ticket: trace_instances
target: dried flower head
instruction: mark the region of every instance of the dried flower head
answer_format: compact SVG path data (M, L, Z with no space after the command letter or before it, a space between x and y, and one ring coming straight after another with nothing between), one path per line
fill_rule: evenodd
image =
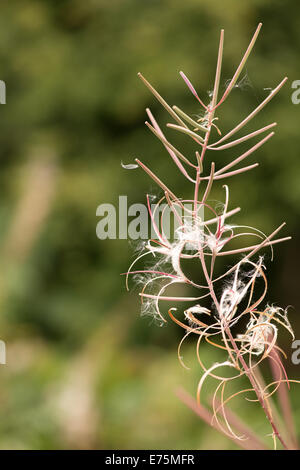
M276 343L280 326L287 329L293 337L292 328L287 317L287 310L268 305L262 307L267 291L266 269L261 254L255 261L255 256L265 248L290 239L290 237L276 238L284 223L267 236L256 228L228 223L229 218L238 213L240 208L229 209L229 189L227 185L223 186L225 195L221 213L208 203L213 184L256 168L258 163L240 167L239 165L264 144L274 135L275 122L240 137L235 137L275 96L288 79L284 78L252 112L230 130L222 134L216 113L236 86L261 28L260 23L232 79L228 81L223 95L218 98L223 54L224 30L221 31L214 85L207 104L199 96L195 88L184 73L179 72L189 90L202 108L202 117L195 118L176 106L171 107L149 82L139 73L140 78L167 111L174 122L166 124L169 129L193 140L196 147L194 158L185 155L168 140L148 108L146 126L158 138L181 173L193 186L193 197L189 200L185 200L176 195L154 172L137 158L136 162L163 191L163 196L152 211L147 197L149 212L157 238L149 240L144 247L144 251L131 265L127 274L127 284L129 274L145 275L141 295L143 313L151 311L162 322L166 321L161 306L164 301L175 303L168 311L168 316L184 329L184 336L178 348L179 361L185 366L181 353L182 344L189 335L196 335L197 341L196 353L202 372L197 391L198 406L194 409L206 420L215 425L236 442L247 449L246 439L250 440L250 445L262 446L249 430L241 435L236 432L241 426L226 406L234 396L245 394L250 399L260 403L270 424L275 445L278 439L285 448L295 446L295 436L283 437L274 418L270 397L280 388L291 382L287 378L282 359L285 355ZM233 158L231 162L218 168L209 157L216 152L235 147L260 135L264 136L243 153ZM165 236L163 224L155 223L155 212L160 210L161 203L167 203L178 224L175 239L171 241ZM224 351L224 362L205 366L201 357L201 345L203 341ZM212 377L218 382L212 400L212 412L209 420L201 402L202 389L208 377ZM266 386L260 377L259 366L267 357L278 372L273 383ZM251 387L226 397L227 384L246 375ZM195 282L185 272L183 261L193 260L198 262L202 276L201 282ZM225 256L236 257L234 264L219 276L214 275L219 258ZM195 296L176 295L168 289L177 284L186 285L196 292ZM145 256L150 256L153 261L151 268L138 271L133 270L134 264ZM242 244L239 249L230 247L230 242L238 238L248 240L251 236L255 241L251 244ZM245 330L236 335L232 330L233 326L246 325ZM181 213L187 204L192 204L192 208ZM221 375L218 369L231 371ZM186 308L186 304L194 304Z

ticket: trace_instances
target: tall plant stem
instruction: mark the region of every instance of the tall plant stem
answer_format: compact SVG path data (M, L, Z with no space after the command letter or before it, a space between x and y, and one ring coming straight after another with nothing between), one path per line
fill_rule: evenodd
M296 435L295 426L288 392L286 383L281 383L277 391L280 405L282 412L287 432L289 439L291 449L298 449L298 444ZM278 368L275 361L278 362L279 356L277 352L274 347L270 354L270 365L274 379L275 380L280 380L280 376Z

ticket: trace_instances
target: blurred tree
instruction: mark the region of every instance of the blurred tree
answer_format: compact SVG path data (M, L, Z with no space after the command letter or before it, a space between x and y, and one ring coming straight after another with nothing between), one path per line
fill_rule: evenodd
M176 359L175 349L180 333L176 328L161 329L138 318L139 306L135 296L125 296L124 279L118 274L125 271L133 255L127 240L99 241L96 237L96 207L103 202L117 203L119 194L127 194L129 203L144 201L146 190L153 190L153 184L141 173L125 171L120 165L121 160L129 164L135 156L141 156L175 189L187 191L179 173L171 168L165 151L143 127L144 108L149 105L160 122L167 122L167 116L135 75L141 70L171 104L175 103L196 114L200 112L177 72L182 69L190 77L203 97L212 86L219 29L225 27L225 52L223 86L231 75L258 21L266 23L246 72L221 120L228 127L248 113L284 75L289 75L290 83L259 118L261 124L278 120L278 135L259 152L260 166L255 172L245 175L242 187L233 180L231 198L243 208L240 221L253 222L267 233L284 218L294 239L288 246L277 248L275 262L267 261L271 276L270 298L283 305L293 304L296 310L291 319L299 333L297 310L300 305L298 288L299 190L298 126L300 106L293 105L290 98L292 80L298 79L299 7L295 2L256 0L252 2L181 0L85 0L44 0L1 0L0 47L1 79L7 84L7 104L1 107L0 158L1 172L0 228L2 264L1 281L1 338L7 342L8 364L2 368L1 392L3 399L0 415L0 447L47 448L73 446L178 448L209 445L197 420L174 399L168 404L153 380L160 373L168 381L184 379ZM78 382L72 371L87 360L93 363L82 389L89 397L79 401ZM78 408L72 419L72 406L58 419L57 412L65 396ZM83 425L82 416L90 420L80 435L69 430ZM106 345L104 349L90 348L95 338ZM196 372L188 379L192 390L197 380ZM212 198L222 199L221 186ZM216 446L230 446L221 437ZM100 365L108 350L106 367ZM122 339L117 339L123 322ZM163 393L170 393L169 383Z

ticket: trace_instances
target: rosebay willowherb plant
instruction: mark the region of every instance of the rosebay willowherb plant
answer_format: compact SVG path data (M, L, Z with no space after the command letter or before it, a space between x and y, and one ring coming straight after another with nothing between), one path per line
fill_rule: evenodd
M283 79L253 111L231 130L222 135L216 124L218 111L236 85L261 28L260 23L232 79L228 82L223 95L219 98L219 90L223 51L224 31L221 30L214 85L207 105L199 96L193 85L183 72L179 72L189 90L203 109L203 116L194 118L177 106L170 107L148 81L139 73L140 78L168 112L174 122L168 123L167 127L192 139L197 149L194 158L187 157L167 139L148 108L147 113L150 121L145 124L161 142L182 174L193 186L192 198L186 200L175 194L157 175L138 159L137 163L155 182L163 191L163 196L153 209L148 196L147 201L151 220L157 237L145 243L144 250L130 267L127 275L135 274L144 285L140 293L143 312L151 313L162 322L166 321L161 309L162 302L177 305L168 309L168 316L185 331L178 349L179 361L185 366L181 354L181 347L186 338L194 334L197 338L196 355L202 371L197 390L197 402L184 391L179 392L180 398L210 425L221 431L243 448L264 449L266 445L227 405L234 397L241 395L250 401L257 401L261 406L270 425L275 449L278 441L285 449L297 447L296 435L288 395L289 383L297 381L288 379L281 359L287 355L277 345L278 330L283 327L293 336L293 331L288 319L286 310L273 305L264 305L267 288L266 268L261 254L266 247L272 251L272 245L291 239L290 237L276 238L284 223L267 236L257 229L249 226L232 224L228 220L241 209L229 209L229 188L224 184L224 202L221 210L210 205L208 197L214 183L254 169L259 163L238 167L242 162L271 138L276 123L272 123L238 138L234 136L249 123L279 91L288 78ZM261 135L261 139L246 151L223 166L219 151L233 149L240 144ZM205 365L201 355L201 344L203 340L224 352L224 362ZM178 225L174 239L167 238L164 231L163 218L156 218L163 204L171 210ZM202 388L210 376L217 384L211 400L211 411L202 404ZM202 280L196 283L186 272L185 265L189 259L199 263ZM267 358L274 376L270 384L266 384L258 366ZM155 261L149 269L133 270L133 264L147 254ZM229 384L244 376L249 380L249 386L227 394ZM219 259L224 256L237 258L225 272L216 274ZM229 246L237 238L247 240L251 237L257 241L248 245L239 247ZM277 391L283 417L278 416L272 397ZM199 291L193 297L182 294L184 285ZM210 158L216 153L219 169ZM282 418L286 426L281 431ZM240 324L243 329L236 333ZM178 288L174 295L174 286Z

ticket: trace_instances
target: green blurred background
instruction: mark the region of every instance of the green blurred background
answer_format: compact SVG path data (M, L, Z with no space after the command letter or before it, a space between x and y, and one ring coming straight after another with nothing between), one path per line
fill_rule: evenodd
M300 105L291 104L292 82L299 79L300 18L299 3L290 0L216 1L186 0L44 0L2 0L0 11L0 77L7 85L7 104L1 106L0 155L0 261L1 337L7 344L7 362L0 371L0 448L39 449L68 448L195 449L234 448L234 444L204 425L177 398L175 391L180 385L194 395L200 374L195 357L195 346L192 341L184 348L184 357L191 370L182 369L177 359L176 349L183 332L172 324L161 329L146 317L141 319L137 287L127 293L122 275L134 258L134 245L126 240L99 240L96 236L96 207L103 202L117 204L119 195L127 195L129 203L144 202L146 192L160 193L141 170L125 171L119 162L130 163L139 156L178 194L188 195L190 190L162 147L143 125L147 105L162 124L169 118L136 75L140 70L171 104L176 104L193 114L200 110L177 72L183 70L204 98L212 87L220 29L225 28L224 63L221 86L231 77L258 23L263 22L263 29L243 75L244 79L224 106L220 126L224 132L248 114L269 93L263 88L274 87L288 74L289 80L280 94L257 116L253 129L276 120L279 124L275 137L248 160L261 162L258 169L231 180L231 208L241 205L242 211L234 221L253 225L269 233L284 220L288 223L281 236L293 235L292 241L275 247L275 261L266 256L270 285L267 300L282 306L292 305L290 319L300 339L300 302L298 281L300 228L299 223L299 127ZM264 436L270 431L258 406L237 399L233 407ZM300 378L299 367L291 364L290 338L283 333L281 344L288 353L287 369L291 377ZM290 393L300 429L299 391L295 385ZM204 345L203 356L209 364L223 356ZM221 185L217 185L212 198L223 201Z

